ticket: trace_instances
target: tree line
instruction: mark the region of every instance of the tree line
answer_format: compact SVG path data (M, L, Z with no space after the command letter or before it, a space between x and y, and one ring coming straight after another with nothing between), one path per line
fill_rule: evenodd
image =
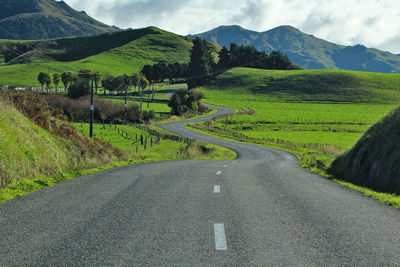
M132 75L126 75L126 74L115 77L111 75L107 75L103 76L100 72L94 72L90 70L81 70L76 73L65 72L61 74L55 73L51 76L49 73L41 72L38 75L38 80L42 87L42 91L43 93L45 84L47 88L47 92L49 92L50 85L53 83L56 87L56 93L61 80L67 91L67 95L72 98L77 98L89 94L92 83L95 89L95 94L98 95L98 89L100 86L100 81L106 95L107 90L112 91L116 91L120 93L129 90L134 87L136 92L142 91L149 86L149 82L146 77L140 73L136 73Z
M229 49L225 47L221 49L218 55L219 59L217 64L211 53L208 42L197 37L193 42L189 64L182 64L177 62L172 64L160 63L152 65L145 65L140 72L152 83L157 83L162 82L168 78L172 84L177 81L188 83L189 88L192 88L207 85L217 75L231 68L238 67L244 67L264 69L289 70L300 69L300 67L292 63L288 57L279 51L272 51L271 53L261 52L251 46L238 45L234 43L231 44Z
M286 70L300 69L300 67L292 63L288 57L279 51L273 51L270 53L257 51L257 49L251 46L238 45L234 43L231 44L229 49L224 47L220 50L218 63L215 62L208 45L207 41L196 38L193 43L193 47L191 51L190 62L188 66L187 79L188 87L191 88L207 85L217 75L225 71L230 68L237 67L244 67L265 69Z
M152 65L146 65L142 68L141 73L152 83L158 83L162 82L166 79L169 79L171 83L175 83L179 81L185 82L187 76L188 64L183 64L176 62L172 64L167 64L162 62Z

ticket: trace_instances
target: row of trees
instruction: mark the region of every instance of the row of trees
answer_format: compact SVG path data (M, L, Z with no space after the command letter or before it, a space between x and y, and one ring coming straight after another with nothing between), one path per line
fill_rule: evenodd
M141 72L151 83L155 83L162 82L166 79L169 79L171 83L173 83L178 80L185 80L187 76L188 64L183 64L176 62L172 64L158 63L154 65L145 65L141 71Z
M139 73L136 73L132 75L126 75L126 74L119 76L115 77L110 75L107 75L103 78L102 83L104 89L104 95L106 92L106 90L121 92L125 92L131 90L133 86L135 92L141 92L146 88L147 88L150 84L148 80L143 74Z
M71 83L76 82L81 78L83 77L90 78L87 74L92 71L83 70L79 72L75 74L74 74L70 72L65 72L61 74L55 73L51 75L48 73L44 72L40 72L38 75L38 80L42 87L42 93L44 90L44 86L45 84L47 88L47 92L49 92L50 86L52 83L55 85L56 91L57 93L59 86L61 80L64 85L64 88L68 88ZM101 79L101 75L98 71L94 73L94 78L97 84Z
M105 95L107 90L122 92L130 89L134 87L136 92L144 89L149 86L149 82L143 74L139 73L131 75L123 75L115 77L110 75L103 77L101 73L88 70L81 70L77 73L65 72L61 74L54 73L51 77L49 73L42 72L38 74L38 80L42 86L42 92L45 84L48 92L52 82L56 87L56 91L61 80L64 85L64 88L68 88L68 95L73 98L79 98L79 97L90 93L91 82L93 82L95 89L95 94L98 94L98 89L101 81Z

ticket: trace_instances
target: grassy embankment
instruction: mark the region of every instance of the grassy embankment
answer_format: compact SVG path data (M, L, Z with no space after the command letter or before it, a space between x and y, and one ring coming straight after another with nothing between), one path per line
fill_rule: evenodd
M87 174L114 166L107 164L120 161L121 153L105 143L89 140L77 132L63 121L53 116L46 106L41 103L38 99L34 99L21 109L25 115L15 108L14 103L8 100L0 99L0 203L53 184L59 181L69 179L75 176ZM32 120L26 116L33 118Z
M353 146L365 131L395 107L400 99L400 76L393 74L385 74L354 72L334 70L298 71L276 71L235 68L219 76L211 86L201 90L206 96L205 101L213 104L231 107L245 107L254 111L254 115L241 115L220 119L215 122L201 124L195 127L200 130L229 139L260 144L290 151L298 157L301 166L323 175L327 175L326 171L334 159Z

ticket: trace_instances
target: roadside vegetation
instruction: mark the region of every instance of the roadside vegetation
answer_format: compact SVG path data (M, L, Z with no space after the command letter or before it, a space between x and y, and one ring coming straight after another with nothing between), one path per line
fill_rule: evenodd
M0 90L0 151L0 203L47 186L51 186L60 181L110 168L142 162L189 159L214 159L235 158L236 154L228 149L195 141L183 139L176 136L168 139L166 133L143 129L128 125L121 125L124 112L123 105L116 102L100 100L96 101L97 118L104 122L94 126L94 139L89 138L88 112L87 108L89 104L87 97L76 99L71 99L58 94L48 94L42 95L38 93L12 90ZM142 123L145 112L140 112L137 104L130 104L133 108L128 110L128 123ZM72 124L71 121L79 121Z
M0 141L0 169L1 191L0 202L10 199L30 191L33 189L47 184L47 177L58 177L54 179L61 179L63 175L68 173L100 166L120 160L122 156L121 152L109 144L96 139L90 140L79 133L67 122L62 114L48 106L37 94L8 91L2 90L0 98Z

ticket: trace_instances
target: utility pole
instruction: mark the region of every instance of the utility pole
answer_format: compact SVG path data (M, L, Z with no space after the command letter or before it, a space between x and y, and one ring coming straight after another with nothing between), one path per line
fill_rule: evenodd
M128 88L126 88L125 93L125 103L124 118L124 125L127 125L127 94Z
M90 106L90 137L93 137L93 128L94 112L94 95L93 88L94 78L92 75L91 80L91 89Z
M139 90L140 88L140 112L142 112L142 108L143 94L143 88L140 87Z

